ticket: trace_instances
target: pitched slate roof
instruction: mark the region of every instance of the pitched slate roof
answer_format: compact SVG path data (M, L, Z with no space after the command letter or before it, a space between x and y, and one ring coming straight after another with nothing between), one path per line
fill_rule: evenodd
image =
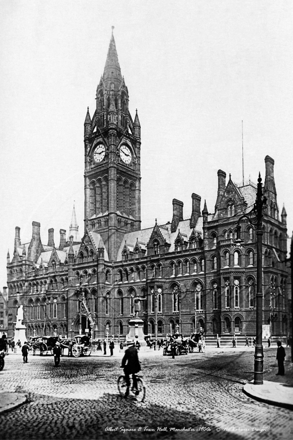
M126 245L129 251L133 251L134 248L137 242L141 245L139 246L146 248L152 234L154 227L132 232L125 234L117 254L117 261L122 260L122 253L126 243ZM158 226L163 237L166 241L170 245L169 252L175 251L175 241L178 235L179 230L185 241L188 241L190 236L192 232L192 228L190 228L190 219L179 222L178 226L175 232L171 233L171 223L164 224ZM202 234L203 218L199 217L195 230L197 232Z

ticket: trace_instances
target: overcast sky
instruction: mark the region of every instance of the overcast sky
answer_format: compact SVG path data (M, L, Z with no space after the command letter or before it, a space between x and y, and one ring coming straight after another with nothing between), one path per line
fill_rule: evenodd
M94 112L96 87L103 72L113 25L120 66L129 90L131 114L138 110L142 131L142 227L149 227L172 219L172 198L184 201L184 217L189 219L191 212L191 195L194 191L202 197L202 206L206 198L209 212L213 212L217 193L217 171L222 168L235 183L242 182L242 119L244 128L244 180L257 181L259 171L264 178L264 159L267 154L275 159L275 177L280 211L285 203L288 216L288 232L291 237L293 226L292 168L293 150L293 1L155 0L52 0L48 1L26 0L0 0L0 162L1 166L0 289L6 285L6 256L9 248L12 259L15 227L20 226L22 243L31 240L32 221L40 221L42 242L47 245L49 227L55 228L55 244L59 246L59 228L69 229L74 199L78 223L83 234L83 170L84 162L83 127L87 106Z

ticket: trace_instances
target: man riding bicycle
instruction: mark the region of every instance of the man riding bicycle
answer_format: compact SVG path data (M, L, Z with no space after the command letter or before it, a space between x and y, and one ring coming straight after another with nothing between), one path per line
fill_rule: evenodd
M125 395L126 398L129 394L130 380L130 374L132 374L133 380L133 387L136 391L135 392L136 396L138 393L137 388L137 384L136 373L138 373L141 369L140 363L138 357L138 353L134 341L132 341L130 346L126 350L123 358L122 361L121 367L124 368L124 372L127 386L127 389Z

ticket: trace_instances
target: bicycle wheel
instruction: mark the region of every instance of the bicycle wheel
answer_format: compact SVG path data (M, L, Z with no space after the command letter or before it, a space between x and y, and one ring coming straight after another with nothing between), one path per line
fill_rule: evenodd
M146 389L143 380L141 378L137 378L137 390L138 394L136 394L136 400L139 402L143 402L145 398L146 394Z
M117 383L119 394L124 397L126 392L127 386L126 382L125 377L126 376L123 375L119 376Z

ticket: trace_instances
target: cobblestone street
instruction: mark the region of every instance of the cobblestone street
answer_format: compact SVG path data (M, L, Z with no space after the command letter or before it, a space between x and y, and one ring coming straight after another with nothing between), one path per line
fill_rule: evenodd
M52 356L29 356L29 364L23 364L21 355L11 354L5 358L5 368L0 374L1 380L0 391L22 392L28 395L28 402L18 408L0 415L1 438L22 440L29 439L120 439L163 438L168 439L197 438L242 439L290 439L293 434L292 411L255 401L244 394L242 390L244 384L253 379L253 349L210 350L203 354L195 353L174 358L162 356L162 351L156 352L148 351L140 353L143 375L147 389L145 403L137 403L134 398L123 399L119 396L117 388L117 379L121 372L120 365L122 353L117 350L113 357L96 354L87 358L77 358L62 357L60 367L54 368ZM265 369L264 380L275 380L276 367L275 360L275 349L265 350ZM288 361L286 368L291 368Z

